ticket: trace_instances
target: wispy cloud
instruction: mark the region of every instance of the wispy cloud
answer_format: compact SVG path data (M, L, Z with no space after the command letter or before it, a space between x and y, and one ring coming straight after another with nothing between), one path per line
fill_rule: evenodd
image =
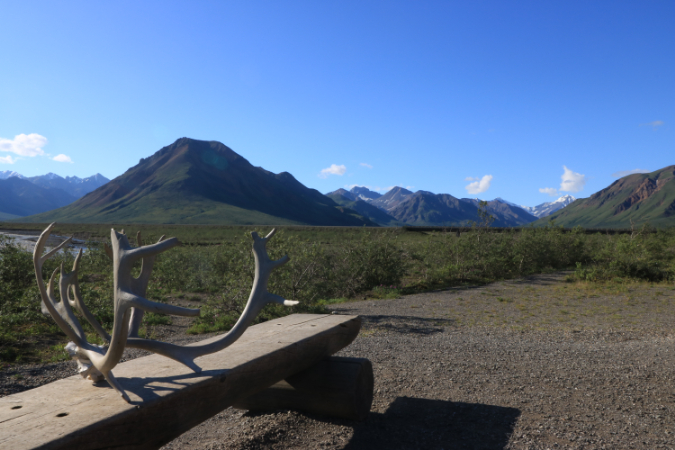
M321 178L326 178L330 175L336 175L343 176L346 171L346 166L344 165L339 165L333 164L329 167L321 170L321 171L318 176Z
M651 172L649 170L641 169L637 168L637 169L621 171L613 173L611 176L615 178L621 178L628 175L640 173L647 173Z
M558 195L557 189L553 188L539 188L539 192L542 193L548 194L550 196L554 197Z
M60 154L52 158L54 161L61 162L73 163L72 159L68 156L64 154Z
M475 177L467 177L466 176L465 181L477 181L481 179L477 177L473 178Z
M659 127L664 125L664 122L660 120L657 120L647 123L640 124L640 126L648 126L654 128L652 129L656 129Z
M8 156L2 157L0 157L0 163L5 164L13 164L18 160L16 159L11 157L13 156L9 155Z
M584 187L586 182L586 176L582 174L574 172L563 165L564 172L561 177L562 181L560 187L560 192L577 192L581 191Z
M29 157L40 156L45 154L42 149L47 143L47 138L38 134L33 133L28 135L24 134L17 135L12 139L0 138L0 151L11 152L21 156L25 156Z
M373 168L373 166L369 164L365 163L360 163L361 166L371 169Z
M474 181L466 186L465 188L469 194L477 194L482 193L488 190L490 186L493 176L491 175L485 175L479 180L476 178L474 178ZM465 181L469 181L468 177Z

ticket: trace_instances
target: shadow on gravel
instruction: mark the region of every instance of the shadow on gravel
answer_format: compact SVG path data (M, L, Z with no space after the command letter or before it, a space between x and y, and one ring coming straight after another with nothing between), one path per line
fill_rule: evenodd
M364 325L369 328L373 327L380 330L408 334L421 334L426 335L443 332L445 327L452 327L456 325L456 320L452 319L432 318L425 318L413 316L383 315L361 315Z
M405 397L398 397L384 414L371 413L366 420L354 425L354 435L344 449L357 450L378 448L395 449L503 449L507 444L520 414L520 409L481 404L475 404Z

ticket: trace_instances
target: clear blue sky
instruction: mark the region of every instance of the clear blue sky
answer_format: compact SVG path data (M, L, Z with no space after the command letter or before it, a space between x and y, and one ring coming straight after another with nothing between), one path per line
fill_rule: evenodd
M533 206L565 193L584 198L615 181L617 172L641 169L649 172L675 163L675 2L671 0L619 1L311 1L132 1L99 2L5 1L0 6L0 170L13 170L27 176L51 173L84 177L99 172L111 179L181 136L223 142L252 163L275 172L288 171L306 186L325 192L353 184L382 189L398 185L461 197L502 198ZM560 186L564 172L569 183Z

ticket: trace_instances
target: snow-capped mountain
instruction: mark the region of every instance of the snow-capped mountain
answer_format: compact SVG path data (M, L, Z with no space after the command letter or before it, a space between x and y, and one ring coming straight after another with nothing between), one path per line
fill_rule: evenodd
M92 176L85 178L80 178L76 176L67 176L64 178L51 172L44 175L32 177L26 177L14 171L6 170L0 172L0 180L5 180L11 178L16 178L28 180L32 183L44 188L51 189L60 189L69 195L79 198L105 184L110 180L98 173Z
M529 212L539 218L545 217L561 209L570 204L576 200L576 198L570 195L565 195L552 202L543 203L534 207L530 207ZM522 207L525 209L526 207Z
M365 187L361 186L355 186L349 191L355 195L362 200L367 202L371 200L374 200L382 196L382 195Z
M85 178L80 178L76 176L68 176L64 178L54 173L49 173L45 175L27 178L31 182L47 189L60 189L72 196L79 198L105 184L109 181L106 177L98 174Z
M26 177L14 171L6 170L4 171L0 171L0 179L7 179L12 177L16 177L21 179L25 179Z

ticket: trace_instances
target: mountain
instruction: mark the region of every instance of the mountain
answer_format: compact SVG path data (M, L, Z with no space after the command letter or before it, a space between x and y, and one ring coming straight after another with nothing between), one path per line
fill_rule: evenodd
M348 199L354 201L360 199L366 202L369 202L378 198L382 197L382 195L376 192L372 191L365 187L358 186L354 186L348 191L342 188L332 192L325 195L330 196L334 194L342 195Z
M375 224L318 192L303 185L287 172L276 174L250 164L247 160L220 142L181 138L147 158L142 158L139 163L120 176L86 195L69 206L21 220L33 222L45 222L56 221L82 223L159 223L268 225L273 224L287 225L358 226Z
M487 202L487 210L495 219L493 226L505 226L509 227L526 225L537 220L537 217L529 212L523 207L499 198ZM461 201L469 202L477 207L482 200L478 199L462 198Z
M373 200L370 200L369 203L381 209L386 212L390 212L392 210L401 203L413 195L413 192L410 191L401 187L396 186L383 195Z
M384 226L398 226L403 225L393 217L382 210L357 197L351 192L343 189L339 189L326 195L338 204L352 210L378 224Z
M27 178L22 175L14 171L7 170L5 171L0 171L0 180L4 180L12 177L16 177L24 179Z
M539 218L545 217L567 206L577 200L576 198L570 195L565 195L552 202L543 203L534 207L521 207L532 214Z
M418 191L409 195L390 210L390 214L398 220L408 225L425 226L436 226L467 225L472 221L479 221L478 208L470 203L462 201L448 194L436 194L425 191Z
M606 188L585 199L578 199L571 204L547 217L538 220L534 225L545 225L551 220L555 220L555 224L567 227L581 226L588 228L631 228L631 219L637 226L647 222L655 226L675 226L675 164L647 174L633 174L619 179Z
M346 190L342 188L341 188L337 190L329 193L325 195L332 198L334 196L338 198L343 197L347 200L350 201L356 201L358 198L358 196L349 191Z
M72 196L79 198L105 184L111 180L97 173L97 174L83 179L75 176L62 178L64 177L51 173L45 175L26 178L30 181L39 186L50 189L54 188L63 190Z
M355 186L349 191L353 194L364 201L368 201L377 199L381 197L382 195L367 188L362 186Z
M74 202L77 199L60 189L46 189L18 176L12 176L6 179L0 179L0 219L5 221L14 217L27 216L40 213L58 208Z
M425 191L417 191L392 209L389 213L400 221L410 225L427 226L467 226L480 221L478 210L479 199L460 199L448 194L436 194ZM502 227L510 227L524 225L537 219L521 209L494 200L488 203L487 210L495 219L491 226Z

